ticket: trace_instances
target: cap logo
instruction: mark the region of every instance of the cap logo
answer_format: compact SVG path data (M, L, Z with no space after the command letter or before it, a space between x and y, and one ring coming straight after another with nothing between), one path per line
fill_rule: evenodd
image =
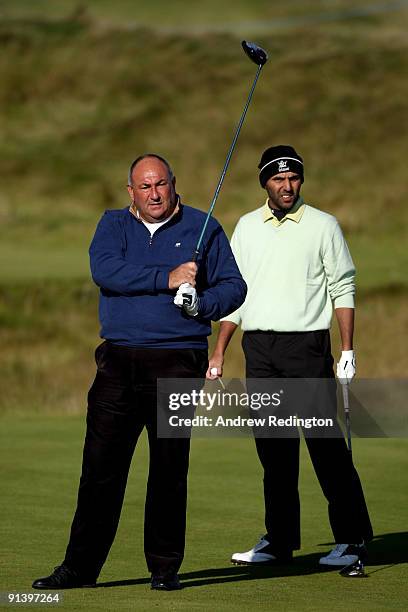
M278 172L282 172L289 171L289 169L287 165L287 160L279 160L278 163Z

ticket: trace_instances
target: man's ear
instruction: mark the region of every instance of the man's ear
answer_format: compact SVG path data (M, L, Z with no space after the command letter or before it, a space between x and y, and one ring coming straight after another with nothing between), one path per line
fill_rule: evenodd
M133 197L133 188L131 186L127 185L127 189L130 197L133 203L134 200Z

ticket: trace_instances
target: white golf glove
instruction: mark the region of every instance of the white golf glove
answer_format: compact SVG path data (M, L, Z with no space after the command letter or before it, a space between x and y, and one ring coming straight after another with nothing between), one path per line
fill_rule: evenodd
M180 285L180 286L174 299L174 304L179 307L182 307L186 313L190 316L194 317L198 314L199 300L197 294L196 289L188 283L184 283Z
M356 365L355 354L354 350L342 351L340 360L337 364L337 376L341 384L346 384L350 382L353 378L355 374L356 370Z

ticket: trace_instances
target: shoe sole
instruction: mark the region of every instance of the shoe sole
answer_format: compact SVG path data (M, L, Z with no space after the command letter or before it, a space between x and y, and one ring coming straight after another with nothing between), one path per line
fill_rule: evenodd
M325 568L339 568L347 566L357 562L359 559L359 557L356 557L356 559L351 561L349 560L341 561L338 563L323 563L319 562L319 566Z
M68 586L36 586L32 585L32 588L39 590L48 590L52 591L67 590L71 589L90 588L94 588L96 587L96 583L94 584L83 584Z
M231 558L231 563L235 565L248 566L269 566L289 564L293 562L293 559L288 560L278 559L271 560L265 561L254 562L232 559Z
M162 586L157 586L155 587L151 586L151 590L166 591L171 591L180 590L183 588L180 584L180 586L172 588L170 588Z

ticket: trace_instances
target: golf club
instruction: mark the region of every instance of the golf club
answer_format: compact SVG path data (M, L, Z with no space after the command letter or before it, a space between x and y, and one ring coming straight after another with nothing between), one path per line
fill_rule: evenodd
M342 577L357 578L364 578L368 577L364 570L364 565L362 560L358 558L358 560L344 567L339 573Z
M351 459L352 459L351 426L349 403L349 383L341 384L343 398L343 402L347 435L347 443ZM357 578L363 578L367 577L364 568L363 560L360 558L354 562L344 567L339 573L342 577Z
M352 459L352 453L351 430L350 414L349 405L349 392L348 383L344 384L341 384L342 391L343 397L343 403L345 416L345 420L347 435L347 439L348 449Z
M225 392L226 388L225 385L221 377L219 375L218 377L218 372L217 368L213 367L210 372L211 374L212 375L217 376L217 379L214 379L219 381L222 388Z
M268 55L265 50L253 43L242 40L242 47L247 55L258 67L255 77L242 114L234 135L232 143L228 152L224 166L218 183L209 209L192 258L193 263L197 260L201 244L209 219L212 214L232 156L250 103L262 68L268 59Z

